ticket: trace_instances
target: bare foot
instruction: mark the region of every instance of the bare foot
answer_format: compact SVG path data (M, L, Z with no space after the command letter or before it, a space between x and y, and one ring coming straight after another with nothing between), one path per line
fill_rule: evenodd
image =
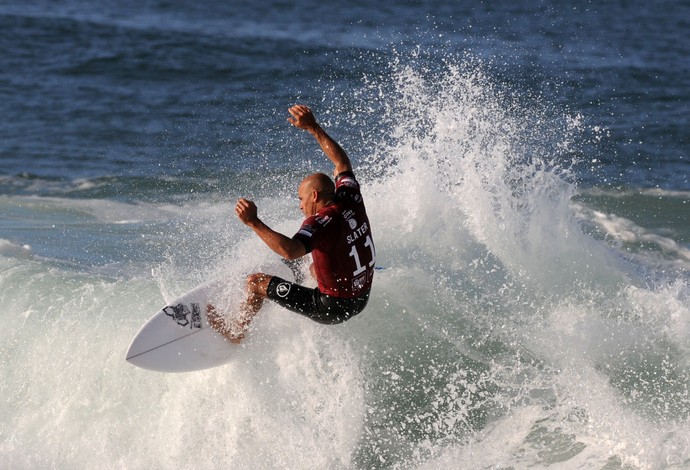
M208 303L207 308L207 317L209 325L225 337L226 339L235 344L239 344L242 340L248 327L249 322L247 321L238 320L232 321L229 326L228 323L216 310L214 306Z

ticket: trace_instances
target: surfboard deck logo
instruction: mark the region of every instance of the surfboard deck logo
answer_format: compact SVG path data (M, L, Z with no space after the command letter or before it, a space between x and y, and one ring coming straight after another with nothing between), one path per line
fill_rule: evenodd
M167 316L171 317L179 326L188 327L191 329L202 329L200 307L198 303L190 303L191 309L185 304L179 304L172 306L166 306L163 310Z
M239 348L224 337L207 323L209 310L217 309L227 316L236 317L241 313L239 309L245 294L245 290L229 291L227 279L216 279L198 286L177 298L166 300L165 305L146 321L135 335L128 349L125 357L128 362L144 369L162 372L185 372L206 369L228 363L232 360ZM281 261L257 267L257 272L271 272L286 280L292 280L295 276L293 270ZM235 288L240 287L240 280Z

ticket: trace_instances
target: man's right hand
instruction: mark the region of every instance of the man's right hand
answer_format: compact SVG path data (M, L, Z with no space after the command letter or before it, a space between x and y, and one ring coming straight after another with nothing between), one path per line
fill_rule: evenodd
M249 226L253 224L258 220L257 209L256 205L251 201L244 198L240 198L236 204L235 211L241 221L245 224Z

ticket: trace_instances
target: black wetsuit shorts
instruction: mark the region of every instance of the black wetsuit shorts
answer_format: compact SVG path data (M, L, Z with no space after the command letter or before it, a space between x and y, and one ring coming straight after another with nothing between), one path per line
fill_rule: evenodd
M361 312L366 307L369 297L369 292L357 298L340 298L323 294L316 288L308 288L274 276L269 283L267 291L268 298L287 309L305 316L319 323L332 325L344 322Z

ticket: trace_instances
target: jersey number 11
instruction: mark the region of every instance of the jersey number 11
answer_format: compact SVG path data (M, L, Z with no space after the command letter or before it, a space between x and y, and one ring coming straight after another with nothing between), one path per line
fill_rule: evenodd
M353 273L353 278L365 271L367 267L362 265L360 259L356 246L353 245L351 250L348 256L353 257L356 265L356 269ZM375 264L375 249L370 235L367 235L364 246L369 248L371 252L371 260L368 264L369 267L373 267Z

